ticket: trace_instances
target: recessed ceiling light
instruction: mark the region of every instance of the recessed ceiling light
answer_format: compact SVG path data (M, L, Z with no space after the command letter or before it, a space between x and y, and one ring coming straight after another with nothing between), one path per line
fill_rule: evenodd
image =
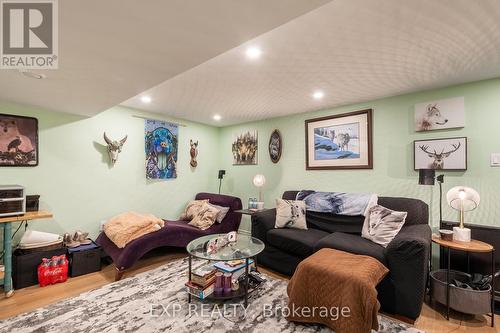
M324 92L322 91L315 91L312 96L313 96L314 99L319 100L323 98L324 96Z
M41 80L46 78L46 75L44 74L39 73L35 73L25 69L20 69L19 72L24 76L29 78Z
M146 104L151 103L152 100L150 96L142 96L141 99L142 102Z
M260 48L256 47L248 47L246 51L246 56L250 59L257 59L261 56L262 52Z
M219 115L217 114L213 116L213 119L217 121L219 121L223 118Z

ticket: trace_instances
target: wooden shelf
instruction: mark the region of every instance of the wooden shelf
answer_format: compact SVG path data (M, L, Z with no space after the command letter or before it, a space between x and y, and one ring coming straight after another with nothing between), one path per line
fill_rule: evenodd
M469 252L482 253L492 252L494 250L493 246L487 243L480 241L476 240L472 240L469 242L463 242L452 240L454 241L449 241L441 239L440 236L433 234L432 237L432 241L437 244L441 246L456 250Z
M0 223L5 223L18 222L28 220L44 219L53 217L53 214L49 212L45 211L36 211L34 212L27 212L23 215L16 216L2 217L0 219Z

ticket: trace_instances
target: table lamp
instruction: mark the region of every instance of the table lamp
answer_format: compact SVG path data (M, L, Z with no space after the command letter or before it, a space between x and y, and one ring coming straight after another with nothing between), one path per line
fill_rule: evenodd
M258 187L259 189L259 202L261 202L263 201L262 192L262 188L265 184L266 180L264 175L260 174L258 174L254 176L253 181L254 186Z
M480 197L477 191L471 188L462 186L457 186L449 190L447 194L447 201L450 206L454 209L460 211L460 222L459 227L453 227L453 239L457 241L470 242L471 238L471 230L464 227L464 212L473 210L477 208L480 202Z

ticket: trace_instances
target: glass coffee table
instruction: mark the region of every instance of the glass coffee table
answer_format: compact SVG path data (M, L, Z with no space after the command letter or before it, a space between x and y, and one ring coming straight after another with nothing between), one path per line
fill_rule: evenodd
M249 235L240 234L238 233L236 242L230 243L215 253L210 254L205 250L209 241L216 238L227 234L214 234L201 237L194 240L189 243L186 248L189 255L189 268L188 275L189 281L191 281L192 265L192 257L213 261L222 261L245 260L245 279L243 284L237 291L233 291L231 294L222 296L210 295L209 298L214 299L228 299L244 297L244 305L246 309L248 304L249 268L250 259L253 259L256 271L257 269L256 255L264 250L265 246L262 241ZM191 302L192 296L189 292L188 302Z

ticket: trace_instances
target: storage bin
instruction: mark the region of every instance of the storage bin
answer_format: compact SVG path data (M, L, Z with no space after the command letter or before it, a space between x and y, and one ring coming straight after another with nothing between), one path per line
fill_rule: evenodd
M491 287L487 290L476 290L460 288L455 286L450 286L449 293L449 302L450 308L463 313L470 314L485 314L491 312ZM446 306L446 298L447 270L444 269L431 272L431 287L433 299ZM450 281L457 280L461 282L469 281L471 275L458 271L450 270Z
M101 248L93 242L89 245L84 245L74 248L68 249L69 255L69 277L75 277L99 271L101 270Z
M40 195L27 195L26 198L26 212L32 212L39 211L39 201Z
M19 250L15 250L12 256L12 260L13 270L12 277L14 289L19 289L38 284L38 266L42 261L43 258L52 258L52 256L57 256L67 254L66 248L60 248L47 251L38 251L26 254Z

